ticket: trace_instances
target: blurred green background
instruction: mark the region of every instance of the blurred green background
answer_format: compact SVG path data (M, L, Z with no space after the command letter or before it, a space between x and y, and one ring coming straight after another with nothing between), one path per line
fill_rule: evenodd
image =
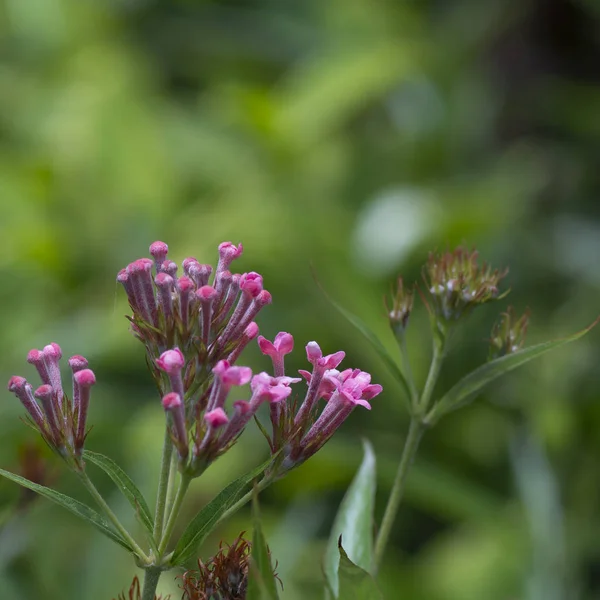
M598 165L600 133L600 4L595 0L458 0L454 2L374 0L0 0L0 298L1 380L17 373L35 379L26 351L56 340L66 353L87 355L99 381L93 393L88 448L112 455L154 499L164 416L146 369L142 347L128 333L125 296L114 280L117 272L158 238L170 243L170 258L214 262L219 241L244 242L245 252L235 269L260 271L275 301L258 319L264 336L284 330L296 335L296 351L289 367L304 367L303 344L315 338L326 351L347 350L345 365L368 369L385 388L370 413L357 411L319 455L262 495L266 532L289 600L313 597L321 577L320 559L336 508L361 458L360 435L372 439L379 457L377 512L380 519L408 423L399 389L364 340L328 304L312 279L311 265L330 294L369 323L393 352L382 300L397 274L417 280L428 250L467 242L497 266L509 265L510 303L533 311L529 343L568 334L590 323L600 311L600 182ZM600 597L600 334L595 330L585 339L524 368L491 389L473 405L443 420L424 440L380 578L386 597L416 600L587 600ZM18 486L1 481L0 592L1 600L108 600L127 587L136 571L127 555L60 508L40 499L15 512ZM226 483L263 459L266 446L255 427L249 427L240 444L194 485L184 511L190 516ZM443 371L439 390L484 360L488 331L507 301L478 310L459 336ZM39 441L19 420L24 410L7 391L0 407L0 467L22 471L19 450ZM411 321L410 350L417 379L424 381L430 352L427 318L421 306ZM45 453L45 481L80 499L86 496L55 458ZM207 542L202 556L214 554L220 538L230 541L252 525L244 510ZM120 515L134 527L128 508L101 473L93 473ZM268 368L268 361L252 348L244 358L255 370ZM160 590L177 592L177 582L167 575Z

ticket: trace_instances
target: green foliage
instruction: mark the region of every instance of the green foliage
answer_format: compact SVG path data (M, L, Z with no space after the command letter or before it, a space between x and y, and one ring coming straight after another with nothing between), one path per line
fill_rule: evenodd
M278 600L279 596L277 586L277 581L275 576L271 557L264 534L262 530L258 500L258 493L255 491L253 498L253 528L252 547L248 583L247 600Z
M127 550L133 553L133 550L120 534L114 531L110 524L99 514L93 509L79 501L52 489L35 483L13 473L0 469L0 475L16 483L37 493L61 506L77 516L91 524L103 534Z
M142 493L131 479L113 460L106 456L84 449L83 458L99 467L108 475L121 491L132 507L138 519L145 528L152 538L154 524L152 515L145 499Z
M361 464L341 503L331 530L323 565L327 582L335 597L345 598L339 593L340 589L338 577L338 572L340 561L339 539L343 538L346 553L351 557L353 563L364 570L369 571L372 564L373 556L374 507L376 484L376 461L374 452L369 442L363 441L364 456Z
M273 460L270 458L262 464L234 481L222 490L218 495L199 511L186 527L175 548L170 561L171 565L181 565L197 554L199 547L219 522L220 518L240 499L250 483L267 469Z
M340 536L339 547L339 598L351 600L383 600L383 597L374 579L369 573L352 562L348 557L342 545L343 540Z
M580 339L594 327L598 321L581 331L562 339L538 344L490 361L471 372L451 388L435 405L426 418L427 423L433 424L446 414L474 400L484 387L503 375L552 350Z

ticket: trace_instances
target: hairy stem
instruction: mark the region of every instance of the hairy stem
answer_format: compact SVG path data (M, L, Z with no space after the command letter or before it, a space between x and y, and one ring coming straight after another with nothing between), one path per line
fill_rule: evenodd
M422 435L424 431L424 427L418 418L412 418L410 424L408 433L399 465L395 477L384 514L379 532L376 539L374 553L374 558L372 570L373 574L377 572L382 560L392 528L404 491L408 473L416 455Z
M155 600L156 591L161 574L161 568L151 567L145 570L143 585L142 600Z
M83 484L92 496L96 502L116 529L139 557L143 562L149 562L149 558L121 523L104 499L84 470L78 474Z

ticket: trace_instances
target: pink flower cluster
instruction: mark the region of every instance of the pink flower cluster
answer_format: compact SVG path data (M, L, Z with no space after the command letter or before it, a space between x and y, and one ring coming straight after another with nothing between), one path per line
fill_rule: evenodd
M271 450L274 454L283 449L283 455L280 461L280 474L302 463L321 448L358 405L371 409L369 400L381 393L383 387L378 384L371 384L371 375L358 369L347 369L341 372L336 370L346 355L342 350L324 357L318 344L313 341L306 345L307 360L312 364L312 372L301 370L300 373L307 382L308 387L301 403L294 402L290 404L284 401L289 395L270 403L272 434L268 439ZM272 387L287 386L300 380L286 377L284 371L284 356L293 350L293 337L288 333L280 332L272 343L259 335L258 341L261 351L272 358L275 377L263 374L264 382L268 378ZM327 403L319 414L318 400L323 400Z
M59 364L62 354L60 346L54 342L40 350L31 350L26 360L36 368L42 383L35 391L25 378L15 375L9 380L8 389L16 395L27 411L33 423L47 443L64 457L71 456L77 461L81 454L86 436L86 424L91 388L96 382L94 372L87 368L88 362L84 357L76 355L69 358L68 363L72 372L72 399L68 398L63 389Z
M271 303L271 294L263 288L263 277L257 273L232 274L229 269L232 262L242 254L243 246L225 242L219 245L219 259L215 271L210 264L202 264L192 257L184 259L182 263L183 275L177 276L177 264L167 259L168 246L158 240L149 247L154 260L143 258L135 261L119 272L117 280L125 289L133 314L130 318L132 331L145 345L151 360L166 350L177 347L181 349L188 363L186 383L207 367L212 368L219 360L226 359L231 363L235 362L248 342L258 334L258 328L253 320L264 306Z

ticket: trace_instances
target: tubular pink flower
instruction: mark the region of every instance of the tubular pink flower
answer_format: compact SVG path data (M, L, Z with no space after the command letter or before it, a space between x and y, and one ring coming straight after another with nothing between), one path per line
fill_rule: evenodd
M337 379L339 387L333 393L322 413L302 439L297 447L291 453L290 460L297 464L307 459L322 447L351 413L356 406L360 405L370 410L371 406L367 400L371 399L382 392L382 386L370 383L371 375L358 369L348 370L339 374L332 376L331 380Z
M59 425L61 416L56 413L56 409L54 397L54 392L51 385L44 384L35 390L34 395L40 402L48 424L50 432L51 441L57 448L62 446L62 439L61 430Z
M187 277L183 276L177 280L177 289L179 293L179 301L180 317L184 328L188 328L191 294L193 293L194 287L192 280Z
M77 405L77 427L75 435L74 443L76 451L80 451L83 447L86 435L85 429L91 392L91 387L97 382L94 373L89 369L83 369L73 374L74 402L74 410ZM77 404L75 400L76 396L78 399Z
M32 349L27 356L27 362L35 367L43 383L50 385L50 378L47 367L43 351Z
M179 454L181 460L183 460L188 456L189 448L188 435L185 420L185 407L181 397L178 393L170 392L163 397L162 402L163 407L166 412L171 414L174 428L173 440Z
M157 289L157 294L158 304L161 308L165 319L170 319L173 315L173 302L174 280L172 276L165 272L159 272L154 281Z
M307 377L306 372L300 373L309 381L309 386L304 400L296 415L294 423L297 426L307 427L309 418L316 403L323 396L322 391L328 394L328 389L322 390L321 385L325 374L327 370L336 369L344 358L346 354L342 351L322 357L322 352L319 346L316 342L309 342L306 347L307 357L309 361L313 364L313 371L310 377Z
M182 371L185 365L185 357L179 348L172 349L162 353L159 358L155 360L157 366L168 375L170 382L172 392L175 392L183 398L185 398Z
M243 273L240 279L240 289L244 294L248 295L252 298L256 298L263 289L263 279L261 275L255 272Z
M241 243L237 246L231 242L223 242L218 246L219 259L216 272L217 276L222 271L229 269L230 264L243 253L243 247Z
M211 265L205 264L201 264L197 261L189 263L187 270L187 274L190 279L194 282L197 288L207 285L212 271Z
M17 376L13 376L9 381L8 386L8 390L15 394L29 414L40 431L44 436L48 437L48 429L47 429L43 414L34 398L32 388L25 378Z
M227 424L229 420L224 410L220 407L208 412L204 416L204 420L210 427L215 428L221 427Z
M226 318L233 306L239 294L239 287L241 278L241 274L233 274L231 280L226 298L218 312L215 316L214 322L215 326L219 326Z
M259 348L263 354L271 357L275 376L283 376L285 371L284 362L284 356L292 352L294 345L294 340L291 334L284 332L279 332L276 336L273 342L271 342L262 336L259 336L258 341Z
M239 386L247 384L252 377L252 370L248 367L231 366L227 360L220 360L212 370L216 377L213 383L207 406L207 412L218 408L222 408L225 402L227 396L232 386Z
M238 337L249 323L254 320L262 308L272 302L272 295L266 290L262 290L254 299L244 315L231 335L230 340Z
M217 290L211 286L205 285L200 288L196 291L196 295L200 302L201 308L201 338L206 347L208 345L210 338L211 327L213 312L213 305L218 295Z
M128 301L133 311L137 310L137 305L132 284L126 269L122 269L117 276L117 282L122 284L128 297Z
M217 299L216 303L220 304L226 299L228 291L232 281L233 277L230 271L225 270L216 275L214 284L217 294Z
M234 349L227 358L227 360L230 364L234 364L239 357L242 351L243 351L250 341L254 339L258 334L259 330L258 326L255 322L251 322L246 328L241 338Z
M44 361L46 366L46 370L50 381L49 382L55 393L59 408L62 410L63 392L59 361L62 356L62 351L59 345L55 343L52 343L45 346L42 352Z
M151 271L153 266L153 260L141 258L129 264L126 271L132 286L136 306L144 320L154 326L157 326L157 311Z
M155 263L155 268L157 274L161 272L162 264L166 259L168 252L168 246L165 242L157 241L150 245L149 249L149 253L153 256Z

